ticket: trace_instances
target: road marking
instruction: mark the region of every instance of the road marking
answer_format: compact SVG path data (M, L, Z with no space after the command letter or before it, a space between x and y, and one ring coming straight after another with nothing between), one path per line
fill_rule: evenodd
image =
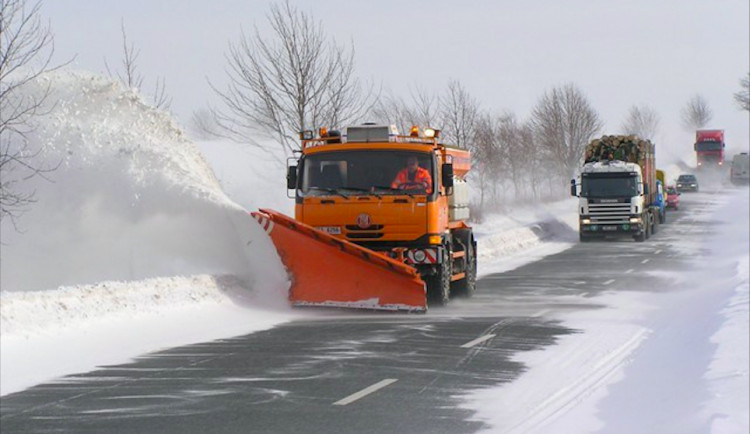
M615 279L610 279L606 281L602 284L606 285L609 285L614 282L615 282Z
M629 274L635 271L634 269L629 269L625 271L625 274Z
M643 264L644 264L650 261L648 260L650 259L645 259L640 262Z
M654 253L656 254L660 254L662 251L660 248L658 251L657 249Z
M368 387L360 391L346 397L332 404L334 405L338 405L342 406L347 405L370 394L395 382L399 380L396 379L385 379Z
M540 311L530 316L533 317L540 317L545 315L551 311L551 309L547 309Z
M487 334L471 341L460 346L462 348L470 348L478 344L486 341L496 336L495 334Z

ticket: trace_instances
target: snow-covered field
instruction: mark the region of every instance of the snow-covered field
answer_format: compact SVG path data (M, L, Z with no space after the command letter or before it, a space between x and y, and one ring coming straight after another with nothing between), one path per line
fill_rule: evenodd
M0 284L0 396L64 375L91 370L102 365L123 363L142 354L175 346L249 333L306 315L287 308L284 297L288 282L270 241L247 212L263 206L291 214L292 201L285 197L284 170L255 152L221 141L193 144L167 116L143 104L138 95L102 78L80 73L55 73L38 86L51 84L57 104L42 120L32 140L44 147L43 158L63 165L51 175L53 183L38 179L28 186L37 190L38 203L21 219L21 234L3 221ZM608 308L556 318L584 333L563 338L556 346L518 356L530 369L520 379L500 388L478 391L466 397L466 406L494 427L492 432L748 432L748 220L747 190L737 190L735 196L699 217L726 216L718 236L684 245L686 249L709 249L721 276L705 276L699 263L693 275L673 277L688 283L690 291L644 298L642 294L610 292L596 300ZM476 229L482 274L510 269L571 247L577 241L574 199L554 203L518 209L506 215L489 217ZM687 358L696 354L711 361L708 370L692 376L696 383L678 384L692 366ZM673 422L685 401L700 398L703 411ZM666 395L664 382L658 378L679 389L679 396ZM728 291L711 291L718 279Z

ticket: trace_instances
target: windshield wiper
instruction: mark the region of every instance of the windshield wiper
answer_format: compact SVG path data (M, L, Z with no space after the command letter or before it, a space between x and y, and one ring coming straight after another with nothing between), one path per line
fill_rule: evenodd
M347 199L350 197L333 188L327 188L314 186L308 188L308 192L310 190L323 191L329 193L335 194Z
M376 193L371 189L358 187L343 187L344 190L348 190L360 192L363 192L371 194L375 196L379 199L381 199L381 195L380 195Z
M413 193L409 193L408 190L401 189L395 188L388 186L376 186L378 185L372 187L375 189L384 190L392 192L396 192L400 194L404 194L410 196L411 198L415 197Z

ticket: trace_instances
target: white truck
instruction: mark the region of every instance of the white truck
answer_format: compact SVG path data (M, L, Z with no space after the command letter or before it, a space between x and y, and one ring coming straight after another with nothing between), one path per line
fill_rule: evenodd
M649 140L642 140L634 136L605 136L589 143L586 148L585 163L581 169L579 181L571 180L571 195L579 197L579 235L582 243L593 238L608 238L614 236L631 236L637 241L643 241L655 233L659 218L659 210L656 199L657 187L654 160L654 146Z

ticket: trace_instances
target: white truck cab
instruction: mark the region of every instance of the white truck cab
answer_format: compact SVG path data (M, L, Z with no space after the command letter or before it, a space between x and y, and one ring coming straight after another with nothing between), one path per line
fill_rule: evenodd
M629 163L615 160L586 163L582 168L578 182L574 182L570 192L579 197L579 209L580 237L583 242L591 238L612 235L624 235L645 238L647 233L646 229L652 224L645 200L646 191L640 166L634 163Z

